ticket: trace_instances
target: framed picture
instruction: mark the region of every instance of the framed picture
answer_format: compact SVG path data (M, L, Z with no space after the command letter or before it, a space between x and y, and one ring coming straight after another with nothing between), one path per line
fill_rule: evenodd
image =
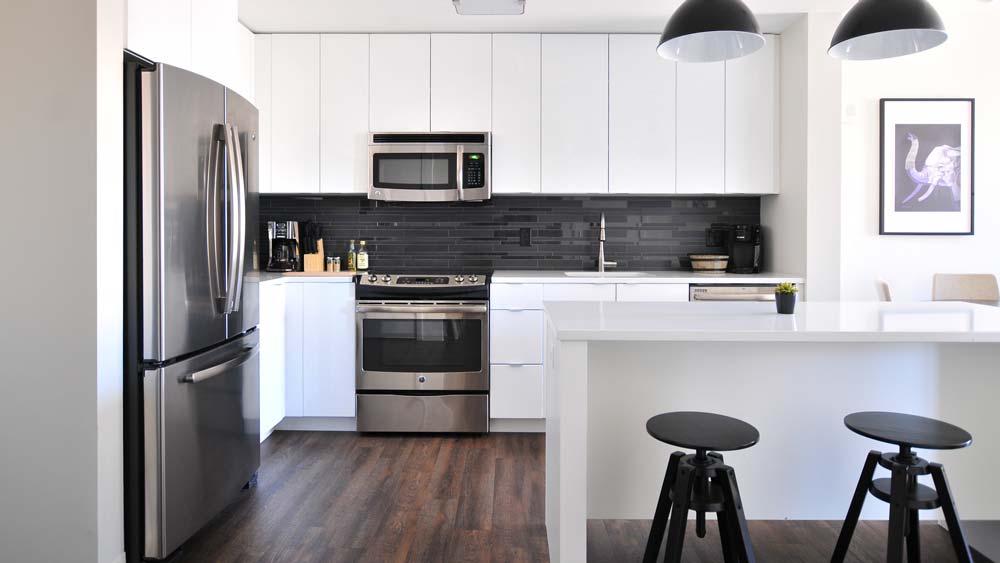
M881 99L880 228L881 235L972 235L974 231L974 99Z

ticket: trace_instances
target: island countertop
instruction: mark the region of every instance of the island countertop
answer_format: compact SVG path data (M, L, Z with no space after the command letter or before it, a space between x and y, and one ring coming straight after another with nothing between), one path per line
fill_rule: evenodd
M714 303L546 302L545 309L556 338L565 341L695 341L718 342L1000 342L1000 308L962 302L891 303L869 302L807 302L798 302L795 315L777 315L774 303Z

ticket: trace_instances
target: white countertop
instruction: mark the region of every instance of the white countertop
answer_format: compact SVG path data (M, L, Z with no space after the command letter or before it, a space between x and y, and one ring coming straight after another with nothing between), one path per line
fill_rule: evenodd
M258 279L259 283L265 284L284 283L354 283L354 278L355 274L343 272L334 274L321 272L311 273L296 272L292 273L268 272L261 272Z
M491 283L580 283L591 284L612 283L633 284L637 283L648 284L775 284L785 281L796 283L804 283L802 276L778 273L744 274L716 273L697 273L686 271L663 271L627 272L611 270L603 274L596 272L573 272L553 271L510 271L495 271L491 278Z
M778 315L774 303L714 303L546 302L545 309L559 340L572 341L732 341L791 342L1000 342L1000 308L960 302L894 303L864 302L799 302L794 315Z

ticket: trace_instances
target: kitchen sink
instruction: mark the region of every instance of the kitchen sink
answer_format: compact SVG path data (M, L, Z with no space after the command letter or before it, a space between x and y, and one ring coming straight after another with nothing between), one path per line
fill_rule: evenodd
M647 272L625 272L621 271L609 272L583 271L571 271L567 272L564 272L564 275L570 277L595 278L623 278L646 277L652 276L652 274Z

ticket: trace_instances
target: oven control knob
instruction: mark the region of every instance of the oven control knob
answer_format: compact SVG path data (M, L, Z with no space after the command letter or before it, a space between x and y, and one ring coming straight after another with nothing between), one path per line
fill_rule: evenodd
M455 281L458 283L463 283L464 279L465 278L461 275L459 275L455 277Z
M473 275L469 276L469 282L472 283L477 283L478 281L478 276L476 275Z
M420 375L422 376L418 376L418 382L421 383L425 383L426 381L426 376Z
M368 279L369 282L372 283L376 283L378 280L378 276L374 274L369 274Z
M391 279L390 275L383 275L382 280L383 282L388 283L392 280Z

